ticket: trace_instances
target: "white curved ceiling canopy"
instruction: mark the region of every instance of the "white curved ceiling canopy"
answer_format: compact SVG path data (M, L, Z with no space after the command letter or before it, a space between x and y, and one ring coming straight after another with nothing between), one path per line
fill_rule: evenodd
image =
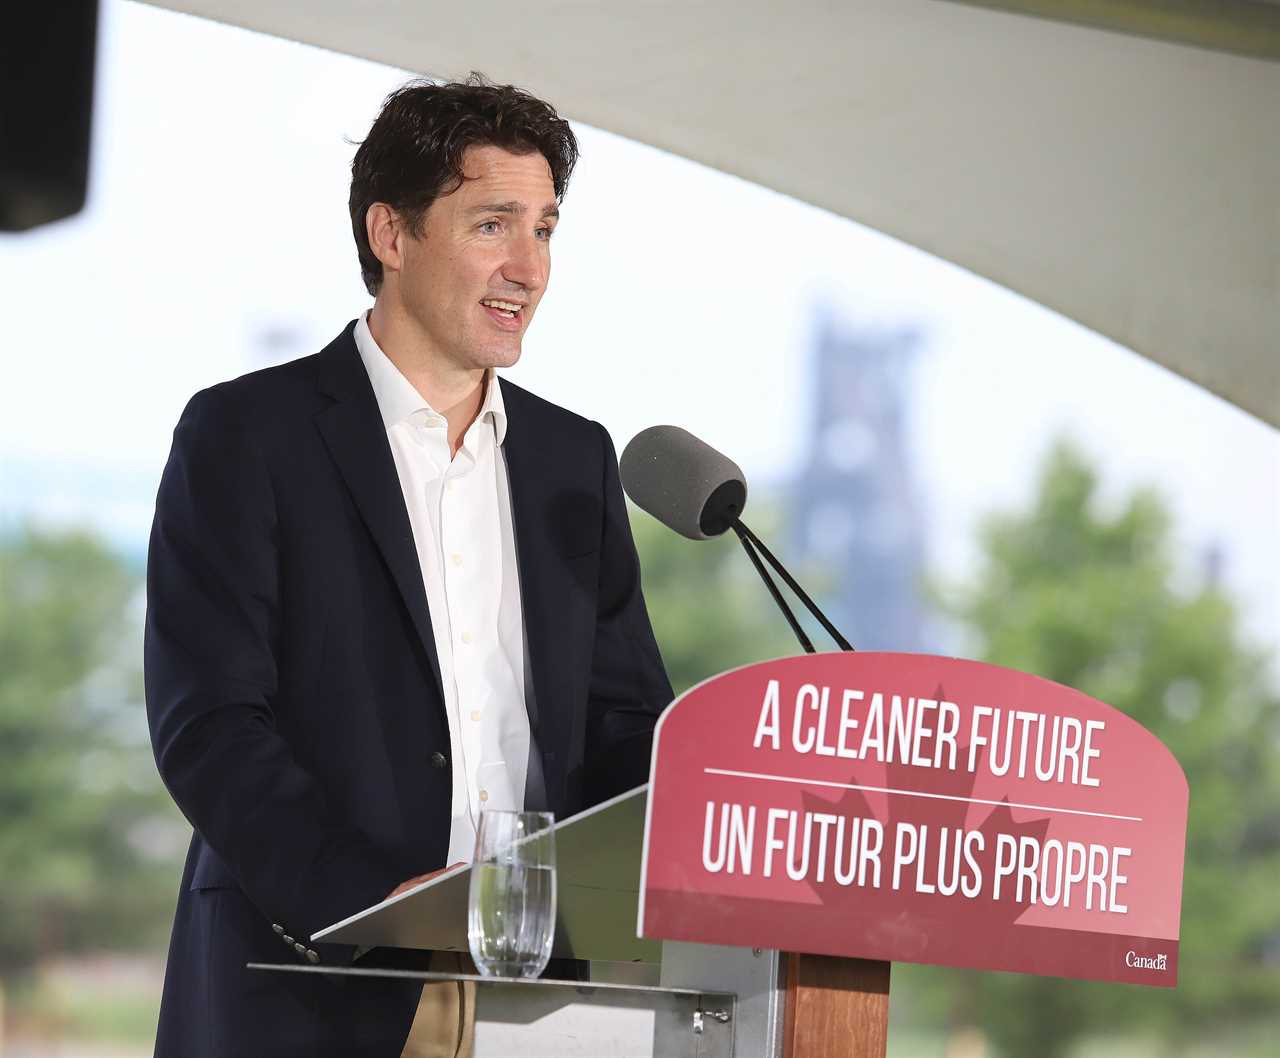
M537 5L490 0L482 6L369 0L177 0L164 6L434 75L457 76L476 68L544 95L569 116L705 163L819 205L946 258L1067 315L1197 382L1274 425L1280 425L1280 8L1271 0L1086 2L956 3L949 0L545 0Z

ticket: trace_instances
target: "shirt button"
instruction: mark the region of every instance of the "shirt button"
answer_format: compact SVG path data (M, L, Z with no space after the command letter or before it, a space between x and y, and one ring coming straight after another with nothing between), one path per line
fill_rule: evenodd
M473 710L470 715L471 721L479 721L481 717L481 712L478 710Z
M460 553L455 552L451 556L451 562L456 567L462 566L463 562L463 558Z
M462 644L470 644L472 641L472 637L470 633L464 631L460 637Z
M430 762L432 766L438 769L442 769L446 767L448 763L447 757L439 751L434 751L430 757Z
M479 799L482 803L487 801L489 797L488 791L483 789L479 791Z

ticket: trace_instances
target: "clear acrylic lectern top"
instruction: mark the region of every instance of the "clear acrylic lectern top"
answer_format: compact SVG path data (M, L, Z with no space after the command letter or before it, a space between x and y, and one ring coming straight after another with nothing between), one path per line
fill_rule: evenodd
M557 923L552 955L558 957L616 962L661 962L661 941L637 939L636 930L647 788L646 784L555 824L557 883ZM369 947L382 946L436 950L468 950L466 929L470 866L463 866L434 878L413 889L360 912L313 935L312 940Z

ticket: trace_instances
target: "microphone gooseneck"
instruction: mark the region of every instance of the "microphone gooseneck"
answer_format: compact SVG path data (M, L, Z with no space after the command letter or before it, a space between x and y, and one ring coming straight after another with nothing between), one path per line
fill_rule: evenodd
M751 543L749 532L743 523L739 521L734 523L733 527L745 552L769 591L774 601L784 616L805 653L811 654L817 652L815 647L785 600L775 582Z
M757 548L783 579L788 586L824 628L842 650L851 652L855 649L839 631L762 541L743 523L739 521L734 526L745 545L749 544Z

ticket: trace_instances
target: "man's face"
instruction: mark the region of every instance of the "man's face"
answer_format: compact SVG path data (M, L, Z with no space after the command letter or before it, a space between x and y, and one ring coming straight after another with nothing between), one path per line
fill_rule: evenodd
M548 281L550 266L549 238L559 216L550 167L541 153L515 154L495 146L469 147L463 157L464 180L456 190L435 200L426 212L418 238L403 239L404 256L399 276L399 297L436 352L458 368L475 369L512 366L519 359L522 339Z

